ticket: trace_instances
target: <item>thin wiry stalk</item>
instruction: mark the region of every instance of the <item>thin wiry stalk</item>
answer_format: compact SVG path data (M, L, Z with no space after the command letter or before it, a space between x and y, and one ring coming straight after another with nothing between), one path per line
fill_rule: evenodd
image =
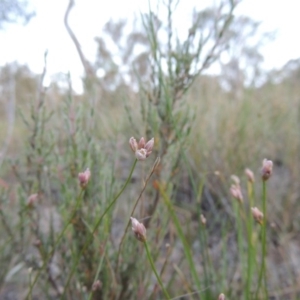
M256 294L256 298L257 298L260 290L261 289L262 281L264 281L264 291L266 299L268 299L267 279L266 276L266 257L267 251L266 238L266 234L267 216L266 218L267 211L266 196L267 198L266 182L267 181L263 180L263 195L262 199L263 203L263 214L262 235L262 260L257 290Z
M147 256L148 259L152 269L159 283L164 294L166 298L167 299L171 299L167 291L164 286L160 277L156 269L150 252L147 241L144 241L144 245L146 250Z
M246 295L248 300L252 299L251 298L251 291L252 281L253 271L253 267L255 263L254 258L255 260L255 252L253 238L253 218L251 209L253 206L253 183L252 183L248 181L248 186L247 191L248 189L249 206L248 211L249 209L247 221L248 233L248 253L247 272L247 276Z

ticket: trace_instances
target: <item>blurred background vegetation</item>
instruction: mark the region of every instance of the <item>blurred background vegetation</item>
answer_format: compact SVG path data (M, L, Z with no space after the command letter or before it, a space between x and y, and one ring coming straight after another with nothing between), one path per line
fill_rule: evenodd
M267 262L269 299L300 299L300 230L300 173L300 126L300 59L290 61L280 70L264 71L261 48L274 38L274 33L261 32L259 23L246 16L234 15L239 1L225 0L201 11L195 11L184 40L177 37L173 17L177 7L177 1L161 1L159 8L167 13L161 19L155 6L135 20L109 20L95 39L98 49L96 60L89 62L67 20L75 3L71 0L65 14L65 26L78 52L84 71L83 79L84 91L80 95L74 92L70 74L58 76L46 87L43 82L47 69L47 54L45 54L45 69L36 75L25 65L11 63L0 67L0 188L1 192L0 273L1 299L91 299L163 299L141 247L129 233L121 247L120 243L135 202L139 201L135 216L145 224L155 262L172 297L183 295L180 299L217 299L221 291L230 299L268 299L256 294L255 273L251 290L246 292L243 272L246 262L247 243L237 250L238 219L233 211L233 200L229 192L231 174L239 175L245 199L244 207L248 209L245 168L250 168L255 173L255 206L261 207L260 166L265 157L274 162L274 173L268 184ZM155 139L154 151L145 162L137 164L128 187L100 225L96 238L90 229L126 181L134 159L128 143L130 136ZM0 0L0 30L9 22L28 22L34 15L25 2ZM69 221L79 190L76 176L89 166L92 177L76 216ZM165 199L170 199L184 232L185 240L181 238L158 186L165 188ZM188 244L199 279L194 279L186 254ZM39 200L34 209L28 208L27 198L37 192ZM55 242L65 224L71 224L59 244ZM160 164L144 184L154 162L159 155ZM99 278L102 287L93 291L93 284ZM220 71L213 74L208 71L214 66ZM201 215L205 216L206 224L201 223ZM37 283L30 289L37 273ZM259 240L259 226L254 226L257 233Z

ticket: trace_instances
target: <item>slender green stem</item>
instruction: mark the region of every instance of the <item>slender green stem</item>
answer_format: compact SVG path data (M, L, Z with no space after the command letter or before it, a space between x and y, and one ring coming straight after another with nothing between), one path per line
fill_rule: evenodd
M125 189L130 181L134 170L137 163L137 159L135 159L129 175L125 183L119 192L115 197L113 200L107 207L96 223L93 229L92 233L86 241L81 250L76 260L66 281L66 283L64 287L64 292L62 296L63 298L65 294L67 289L67 288L74 273L81 258L82 254L90 244L91 241L93 236L97 230L101 222L104 217L113 206Z
M171 299L167 291L164 286L160 277L156 269L150 252L147 241L144 241L144 245L147 253L147 257L149 261L153 271L159 283L164 294L166 298L167 299Z
M257 287L256 298L258 295L259 291L261 287L262 281L264 278L264 291L266 299L268 298L267 280L266 275L266 256L267 252L266 237L267 215L267 205L266 200L267 196L266 185L266 181L263 180L263 207L263 215L262 234L262 260L260 272L259 276L258 289Z
M255 256L253 238L253 219L252 212L251 208L253 207L253 183L249 181L248 180L247 186L249 202L248 215L247 221L248 233L248 249L247 278L246 295L248 300L252 299L251 298L251 292L252 280L254 261Z
M263 240L262 251L263 255L264 281L264 286L265 296L267 300L268 298L267 279L267 265L266 267L267 245L266 233L267 225L267 203L266 198L267 194L266 187L266 181L263 181L263 216L264 214L263 223Z
M245 272L244 259L244 254L243 235L243 231L241 219L241 214L240 205L242 204L237 201L239 200L233 199L233 204L235 212L237 223L237 235L238 243L239 261L241 266L242 280L242 289L244 293L244 286L246 278Z
M30 286L29 291L25 299L29 297L32 293L33 288L37 281L41 273L46 267L53 255L56 249L69 225L72 221L75 216L76 213L81 204L82 196L84 191L85 190L81 189L79 194L77 198L73 213L72 214L69 220L66 224L62 231L60 233L50 252L44 261L42 266L37 273L37 274L34 279Z

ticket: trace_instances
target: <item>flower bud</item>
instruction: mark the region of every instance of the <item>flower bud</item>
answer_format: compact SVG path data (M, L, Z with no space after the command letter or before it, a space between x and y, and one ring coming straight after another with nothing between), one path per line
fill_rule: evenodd
M137 142L135 138L131 137L129 140L129 143L131 148L133 152L136 152L138 150L138 146Z
M231 178L235 185L238 186L240 185L240 181L239 177L235 175L231 175Z
M140 149L145 148L145 141L144 137L141 137L141 138L138 144L138 149Z
M218 298L218 300L225 300L225 295L222 293L221 293Z
M254 183L255 180L254 175L252 171L250 169L246 168L245 170L245 174L247 178L250 183Z
M273 162L270 160L264 159L262 164L263 164L261 171L262 178L265 182L266 181L271 177L273 168Z
M152 152L154 145L154 138L153 138L147 142L144 148L145 148L147 152L147 156L146 154L147 158Z
M257 207L253 207L252 209L251 207L253 217L255 220L256 221L260 224L262 225L263 223L263 219L264 215L263 214Z
M202 225L205 226L207 221L203 214L201 214L200 217Z
M37 204L39 196L36 192L35 194L32 194L28 197L27 202L27 206L31 208L32 208Z
M237 199L240 203L243 203L243 197L240 186L239 185L235 185L233 184L230 189L230 192L233 198Z
M89 169L88 167L84 172L78 174L78 177L79 183L82 189L86 188L87 185L89 181L91 174L90 170Z
M131 216L132 228L133 233L134 231L135 236L139 241L144 242L146 241L146 230L145 226L136 219L132 217Z
M98 280L94 282L92 286L92 291L94 291L101 290L102 284L103 283L99 280Z

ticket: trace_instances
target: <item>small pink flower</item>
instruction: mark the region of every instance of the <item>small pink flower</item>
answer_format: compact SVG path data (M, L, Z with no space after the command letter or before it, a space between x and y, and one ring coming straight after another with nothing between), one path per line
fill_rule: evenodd
M231 194L233 198L237 199L240 203L243 203L243 197L240 186L239 185L235 185L233 184L230 189Z
M255 220L256 221L262 225L263 221L263 217L264 217L263 213L256 207L252 207L254 208L251 208L253 217Z
M146 159L152 152L154 145L154 138L153 138L146 143L144 138L142 137L138 143L135 138L131 137L129 140L129 143L132 150L134 152L137 159L142 161Z
M151 139L146 143L144 148L146 149L147 153L147 157L151 154L154 146L154 138Z
M131 137L129 140L129 143L131 148L133 152L136 152L138 149L138 144L135 138Z
M78 177L79 183L82 189L86 188L87 185L91 176L91 173L88 167L84 172L78 174Z
M31 208L32 208L37 204L39 197L39 196L36 192L35 194L32 194L28 197L27 202L27 206Z
M92 286L92 291L94 291L101 290L102 286L102 282L99 280L98 280L94 282Z
M255 180L254 175L252 171L250 169L246 168L245 170L245 174L247 178L250 183L254 183Z
M146 230L145 226L136 219L132 217L131 216L132 228L133 233L134 231L135 236L139 241L144 242L146 241Z
M200 218L201 222L203 226L205 226L207 222L207 221L204 215L202 214L201 213Z
M273 162L270 160L264 159L262 164L263 164L261 171L262 179L265 181L269 179L271 177L273 168Z
M231 175L231 178L235 185L240 185L240 181L239 177L235 175Z
M145 147L145 141L144 137L141 137L141 138L138 144L138 148L141 149Z
M225 295L222 293L221 293L218 298L218 300L225 300Z
M232 175L231 178L233 180L234 184L232 184L230 188L230 192L233 198L237 199L240 203L243 203L243 197L240 185L240 180L236 175Z

